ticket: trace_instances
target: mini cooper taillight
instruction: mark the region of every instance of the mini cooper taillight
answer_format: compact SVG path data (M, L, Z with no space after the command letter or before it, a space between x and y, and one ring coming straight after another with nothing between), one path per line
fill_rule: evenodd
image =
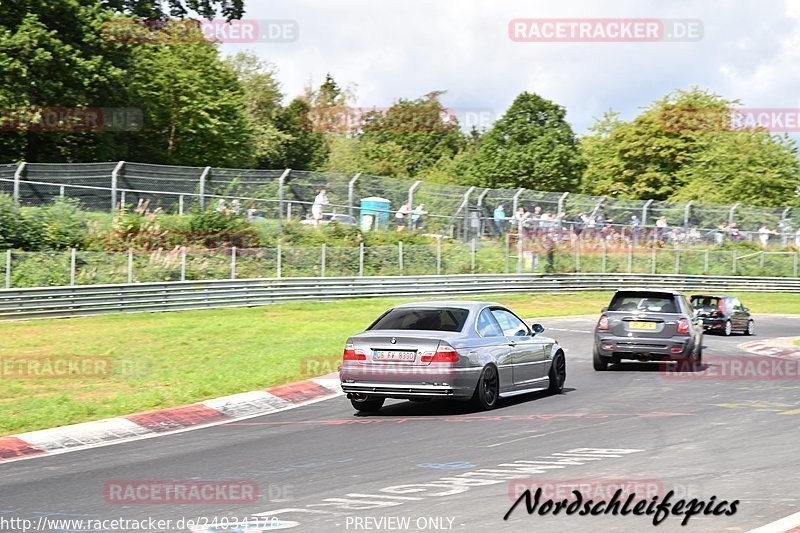
M686 334L689 332L689 321L685 318L681 318L678 322L677 333Z
M599 320L598 325L598 330L608 330L609 328L609 321L608 316L604 315L602 315Z

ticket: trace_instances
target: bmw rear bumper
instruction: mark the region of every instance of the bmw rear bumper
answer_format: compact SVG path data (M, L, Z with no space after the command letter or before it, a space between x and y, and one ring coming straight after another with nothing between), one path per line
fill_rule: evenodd
M442 366L431 367L413 366L400 367L400 365L341 365L340 370L340 379L342 390L349 396L353 394L379 397L405 399L416 398L439 398L470 399L474 393L482 368L457 368Z

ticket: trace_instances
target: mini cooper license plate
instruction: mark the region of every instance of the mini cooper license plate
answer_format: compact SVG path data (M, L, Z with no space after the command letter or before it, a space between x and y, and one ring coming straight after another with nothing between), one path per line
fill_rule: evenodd
M656 331L656 322L635 321L631 321L630 324L629 329L633 330L644 331Z
M416 357L416 351L396 351L374 350L373 360L388 361L414 361Z

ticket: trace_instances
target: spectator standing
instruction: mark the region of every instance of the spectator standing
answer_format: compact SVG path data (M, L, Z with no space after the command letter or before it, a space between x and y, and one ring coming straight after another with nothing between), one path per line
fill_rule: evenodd
M665 216L660 216L656 222L656 232L657 240L662 243L664 242L667 234L668 226L667 221Z
M406 228L406 221L407 217L412 213L412 206L408 203L404 203L406 204L401 205L395 215L397 223L397 231L400 232L404 231Z
M634 214L631 218L631 229L633 234L633 238L634 244L638 244L638 239L640 228L640 222L638 216Z
M767 247L771 235L777 235L776 231L769 229L764 223L758 231L760 241L762 247Z
M506 219L506 215L503 204L499 204L495 209L493 213L493 220L496 228L499 235L502 236L503 232L503 224Z
M312 217L314 222L314 226L318 226L321 220L323 215L324 207L330 204L330 202L325 189L321 189L317 196L316 196L312 205Z
M412 226L415 230L419 230L422 226L423 218L421 217L428 215L428 212L424 203L420 203L414 210L411 216L412 222Z
M579 239L586 223L587 218L584 212L580 211L573 221L573 230L575 234Z

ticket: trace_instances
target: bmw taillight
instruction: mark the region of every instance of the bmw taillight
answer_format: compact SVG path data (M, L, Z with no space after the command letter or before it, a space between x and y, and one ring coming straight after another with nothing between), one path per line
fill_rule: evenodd
M453 347L445 345L440 345L435 353L431 355L429 353L424 355L420 359L422 363L456 363L459 359L459 354Z
M682 333L684 334L689 332L689 321L685 318L681 318L678 322L677 333Z
M598 325L598 329L601 330L608 330L609 328L609 323L608 316L604 315L602 315L599 320Z
M724 301L721 297L718 301L717 308L718 316L724 316Z
M366 361L366 355L361 351L356 351L353 344L349 343L344 346L343 359L345 361Z

